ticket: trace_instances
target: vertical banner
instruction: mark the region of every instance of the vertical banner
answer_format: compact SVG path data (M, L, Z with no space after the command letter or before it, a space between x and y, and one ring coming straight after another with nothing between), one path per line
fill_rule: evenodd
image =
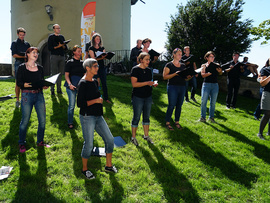
M95 30L95 18L96 6L96 2L89 2L84 8L82 12L81 21L81 44L83 55L82 53L82 58L84 61L85 57L85 52L86 42L87 44L90 40L90 38L91 32Z

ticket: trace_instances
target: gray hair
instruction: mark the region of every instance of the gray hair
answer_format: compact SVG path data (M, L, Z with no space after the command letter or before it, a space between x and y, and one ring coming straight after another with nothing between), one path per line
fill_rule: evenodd
M86 67L92 68L92 67L96 62L97 64L97 60L92 58L87 58L83 63L83 67L86 72Z

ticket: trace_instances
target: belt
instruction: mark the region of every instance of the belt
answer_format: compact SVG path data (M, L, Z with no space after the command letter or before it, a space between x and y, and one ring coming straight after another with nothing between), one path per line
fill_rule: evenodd
M22 90L23 93L37 93L41 92L41 90Z

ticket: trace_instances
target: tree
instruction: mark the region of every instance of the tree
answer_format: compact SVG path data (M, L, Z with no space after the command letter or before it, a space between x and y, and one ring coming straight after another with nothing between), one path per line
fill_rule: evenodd
M242 11L242 7L244 3L243 0L191 0L187 2L186 6L178 5L178 12L175 16L171 16L171 22L167 26L166 31L168 35L168 39L165 45L170 54L174 48L178 47L182 48L187 45L191 47L191 53L197 56L197 62L200 63L204 62L203 56L208 51L214 51L216 55L216 61L224 63L232 59L232 54L235 50L241 53L248 52L252 42L249 38L249 31L251 27L252 20L248 20L240 21Z
M266 20L261 23L260 23L258 27L253 27L250 31L251 34L255 36L252 40L256 41L257 40L258 40L264 37L265 40L262 43L261 41L261 45L266 44L268 44L268 42L266 41L270 40L270 19Z

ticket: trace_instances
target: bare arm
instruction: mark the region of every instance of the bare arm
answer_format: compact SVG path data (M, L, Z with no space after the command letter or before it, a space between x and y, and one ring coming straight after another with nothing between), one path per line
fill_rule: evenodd
M204 64L201 66L203 67L201 72L201 76L204 78L209 76L213 74L209 72L207 74L206 71L206 65Z
M155 83L152 81L138 82L136 77L131 77L132 88L133 87L139 87L148 86L146 85L151 86Z
M260 82L261 86L263 87L267 85L268 84L270 80L270 76L262 76Z
M176 76L178 76L178 74L176 74L180 71L174 72L176 73L169 74L170 70L168 67L164 67L163 72L163 79L166 80L170 79Z
M99 98L87 101L87 106L90 106L96 103L101 103L102 105L103 101L103 100L100 96Z

